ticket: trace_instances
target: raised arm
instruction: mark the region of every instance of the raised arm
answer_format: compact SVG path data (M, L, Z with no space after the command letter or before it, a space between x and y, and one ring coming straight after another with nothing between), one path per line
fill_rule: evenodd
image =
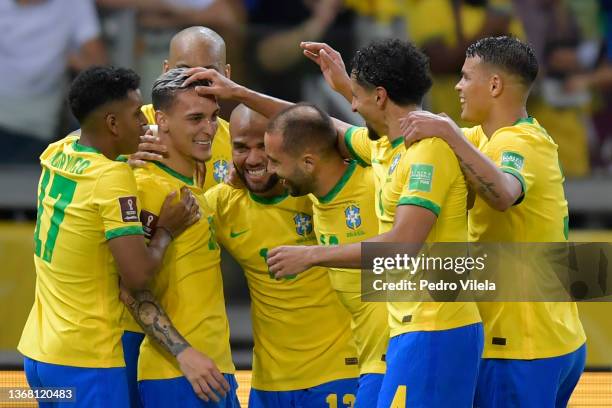
M489 158L465 138L460 128L447 115L438 115L423 111L410 113L402 122L402 129L407 146L421 139L435 136L445 140L456 154L466 179L473 190L494 209L500 211L505 211L513 206L521 198L524 193L522 184L516 176L503 171Z
M228 99L236 101L245 105L266 117L271 118L281 111L293 105L293 103L258 92L236 83L212 69L198 68L193 68L186 72L189 77L183 85L185 86L195 81L209 81L211 85L205 86L197 86L195 89L198 94L203 96L212 95L221 99ZM350 152L346 146L344 137L346 132L352 125L332 117L336 128L338 136L338 146L341 154L346 158L352 158Z

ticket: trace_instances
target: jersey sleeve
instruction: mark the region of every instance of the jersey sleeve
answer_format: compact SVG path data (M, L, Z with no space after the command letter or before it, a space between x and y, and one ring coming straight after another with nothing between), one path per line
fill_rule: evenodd
M520 182L522 190L522 194L514 205L519 204L524 198L533 184L535 177L533 170L534 163L530 160L533 156L533 150L531 146L530 136L516 131L509 130L498 134L488 142L486 151L489 158L500 168L502 172L512 175Z
M166 197L173 190L162 182L161 183L159 178L152 177L150 172L145 169L137 169L135 173L139 200L141 205L140 218L146 238L151 239L158 221L161 209ZM181 195L177 190L177 198Z
M133 173L127 164L116 162L105 171L99 178L94 189L93 197L93 201L103 222L105 235L107 240L122 236L131 235L142 235L144 231L140 222L138 209L139 203L137 188Z
M405 167L403 188L398 205L414 205L429 209L438 217L451 185L460 174L458 163L456 157L451 149L443 140L435 138L420 142L410 147L404 154L402 166Z
M372 142L369 138L367 128L354 126L350 128L345 132L344 139L346 145L353 159L355 159L362 167L371 166L372 146Z

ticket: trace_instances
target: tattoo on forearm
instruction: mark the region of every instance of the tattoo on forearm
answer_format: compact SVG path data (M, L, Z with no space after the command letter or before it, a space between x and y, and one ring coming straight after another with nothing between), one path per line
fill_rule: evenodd
M125 296L123 300L132 315L148 336L152 338L161 346L173 355L176 356L190 345L176 329L168 317L151 292L147 290L141 291L134 291L128 300Z
M479 193L486 200L494 200L499 198L500 194L496 191L496 187L494 182L490 182L486 180L475 172L472 166L464 161L459 157L458 157L460 165L468 181Z

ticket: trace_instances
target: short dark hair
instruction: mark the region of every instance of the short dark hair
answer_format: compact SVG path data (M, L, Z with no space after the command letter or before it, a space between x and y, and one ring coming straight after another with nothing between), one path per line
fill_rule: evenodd
M370 88L379 86L384 88L392 101L400 105L415 104L421 104L424 96L432 85L432 81L429 70L429 58L410 43L396 39L387 39L389 40L376 41L358 50L353 59L351 73L360 85Z
M127 97L129 91L136 90L139 88L140 80L139 76L131 69L109 67L95 66L81 72L73 81L70 88L68 98L70 108L73 114L77 119L81 123L94 111L104 104L114 101L123 99Z
M502 68L507 72L518 76L525 86L529 87L536 79L538 72L538 62L534 51L531 46L513 37L507 36L501 36L497 37L489 37L481 39L469 46L466 52L466 57L471 58L477 56L481 58L483 62Z
M197 86L206 86L210 85L210 82L205 80L192 82L184 88L182 84L190 76L186 76L187 68L174 68L161 75L154 83L152 89L152 102L155 110L166 110L171 107L178 93L194 88Z
M283 110L270 120L267 130L268 133L279 133L282 137L282 146L283 150L294 156L302 155L308 148L316 148L323 154L328 154L336 149L337 141L337 133L333 122L329 115L313 104L305 103L299 103Z

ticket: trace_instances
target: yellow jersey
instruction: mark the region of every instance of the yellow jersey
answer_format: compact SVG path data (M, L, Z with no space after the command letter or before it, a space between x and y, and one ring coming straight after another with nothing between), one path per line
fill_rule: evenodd
M212 148L211 157L206 163L206 172L204 186L204 191L215 185L224 181L229 173L230 166L232 162L232 150L228 122L218 117L218 128L212 143ZM147 120L148 124L155 124L155 111L152 104L144 105L141 109Z
M91 368L120 367L125 365L121 343L122 332L119 321L124 306L119 299L119 276L107 240L126 235L143 235L143 229L138 216L138 192L132 171L127 164L109 159L94 148L80 145L75 137L67 137L49 146L40 157L42 173L38 188L38 210L36 227L34 235L36 279L35 300L18 346L19 351L30 358L47 363Z
M176 328L194 348L210 357L222 373L233 373L235 369L232 360L229 341L229 326L226 313L220 264L220 250L215 237L215 221L214 214L205 201L202 189L194 186L193 180L180 174L160 163L155 162L134 171L142 206L140 216L146 236L150 236L154 230L161 207L166 197L170 192L179 190L182 186L189 186L198 200L202 217L198 222L190 227L175 239L168 248L161 268L152 281L151 290L166 312ZM175 358L146 336L141 346L138 364L138 380L167 379L183 376Z
M375 204L377 217L379 218L379 232L382 228L382 220L386 220L381 198L383 191L391 180L393 174L400 160L402 153L406 150L403 138L399 137L391 141L385 136L381 136L380 140L372 141L368 136L368 129L364 127L351 127L346 132L344 136L345 143L352 157L362 166L372 166L374 175L375 189ZM393 222L393 218L388 221Z
M304 389L341 378L353 378L359 375L358 360L350 329L350 315L344 310L332 288L325 268L314 268L291 279L276 280L268 271L266 260L268 250L281 245L316 245L312 219L312 204L307 197L291 197L287 195L271 198L262 198L244 190L236 189L224 183L206 191L205 196L216 215L218 240L242 267L247 279L251 298L251 311L254 341L252 387L258 390L271 391L286 391Z
M556 143L534 118L518 120L514 125L499 129L488 139L480 126L463 130L466 137L505 172L517 178L522 185L523 195L513 207L504 212L498 212L489 207L486 202L477 196L473 207L469 212L469 240L476 242L561 242L567 240L568 228L568 207L563 188L564 179L559 164ZM572 302L492 302L478 304L485 328L484 358L532 359L553 357L569 353L577 349L587 340L579 318L576 304Z
M425 242L429 243L440 242L467 242L467 190L466 183L455 154L446 142L438 138L430 138L418 142L412 145L405 151L394 172L392 180L384 190L382 196L382 204L385 212L382 233L392 229L397 206L412 205L423 207L433 212L438 217ZM414 331L429 331L446 330L473 324L481 321L476 304L471 302L389 302L391 336Z
M378 227L374 201L374 180L371 167L361 167L351 160L344 174L335 186L323 197L310 196L313 202L313 216L315 233L321 245L333 245L355 243L378 235ZM332 286L336 291L341 302L351 315L351 326L360 362L360 374L385 372L385 356L388 340L389 328L387 322L387 311L385 303L377 302L361 302L361 271L357 269L345 269L329 268L329 274Z

